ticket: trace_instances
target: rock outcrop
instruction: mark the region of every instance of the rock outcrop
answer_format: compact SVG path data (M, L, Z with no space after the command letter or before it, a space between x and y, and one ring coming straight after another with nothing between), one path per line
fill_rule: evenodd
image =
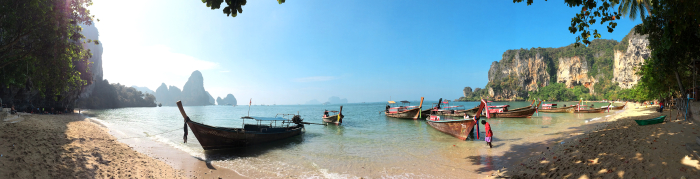
M611 81L613 74L613 50L619 47L621 43L614 40L594 39L589 46L576 47L573 45L557 48L537 48L513 50L509 50L504 53L501 60L492 63L488 73L488 78L489 82L485 89L487 90L484 94L492 100L502 101L519 100L526 100L531 92L539 91L543 87L548 86L554 83L563 83L562 87L569 88L573 88L577 86L582 86L588 89L587 94L601 98L603 97L597 94L600 89L600 94L604 94L612 89L609 85L614 85Z
M200 71L194 71L191 75L186 83L183 88L182 93L182 97L181 95L183 105L196 106L213 105L209 102L210 96L206 91L203 86L203 77Z
M84 43L82 47L89 49L93 56L88 60L93 63L89 67L93 77L92 78L93 82L82 89L80 94L79 99L83 99L87 98L92 94L96 84L96 82L102 82L103 78L102 57L103 51L102 41L98 44L90 43ZM99 32L94 24L89 26L83 25L81 26L83 29L81 33L88 39L95 40L99 40Z
M328 99L327 103L334 104L343 104L348 103L348 100L345 98L342 99L336 96L333 96Z
M178 100L182 101L183 105L188 106L196 106L213 105L213 97L204 89L203 84L203 77L200 71L194 71L184 86L182 91L177 86L172 86L166 87L166 83L163 83L156 89L155 94L156 100L163 105L170 106L175 106Z
M632 87L638 83L640 76L636 75L636 68L640 67L646 59L650 58L651 54L651 50L647 48L648 44L649 46L648 35L640 36L642 35L636 34L633 29L627 36L626 39L627 47L625 51L622 51L618 49L615 50L614 61L614 76L612 80L613 82L617 82L620 87L624 89L628 89Z
M488 76L489 82L494 84L499 83L497 87L495 85L488 88L489 95L497 100L515 100L526 96L528 91L533 91L550 83L550 77L545 60L539 51L521 49L519 50L509 50L504 53L501 61L494 61L489 69ZM501 84L505 84L507 86L501 86ZM495 87L498 89L491 89Z
M467 97L471 95L472 93L472 88L470 87L465 87L463 90L463 97Z
M559 58L559 62L557 72L557 83L564 83L569 89L575 86L582 85L589 89L593 94L595 93L593 87L597 81L592 77L590 77L588 73L589 69L588 63L585 58L576 56L572 57L564 58Z
M237 101L233 94L229 94L224 98L218 97L216 101L217 103L217 105L232 105L236 106L237 105Z

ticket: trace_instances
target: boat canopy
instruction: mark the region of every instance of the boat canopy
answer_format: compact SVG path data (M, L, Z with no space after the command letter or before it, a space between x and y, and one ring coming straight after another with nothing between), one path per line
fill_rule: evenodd
M249 116L240 117L243 119L255 119L257 121L289 121L289 119L287 119L280 117L261 117Z
M399 102L406 103L411 103L409 101L403 100L405 101L401 101Z
M388 101L389 104L395 104L397 102L392 101Z

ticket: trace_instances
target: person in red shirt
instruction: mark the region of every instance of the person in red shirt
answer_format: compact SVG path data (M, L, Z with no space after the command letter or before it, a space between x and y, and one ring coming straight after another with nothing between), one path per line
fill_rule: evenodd
M490 124L484 120L481 121L481 122L485 127L486 135L485 140L489 146L491 149L492 147L492 143L491 145L493 133L491 129Z

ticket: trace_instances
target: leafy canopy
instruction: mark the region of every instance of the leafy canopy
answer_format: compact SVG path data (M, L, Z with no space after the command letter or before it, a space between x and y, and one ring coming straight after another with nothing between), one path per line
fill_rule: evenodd
M569 27L569 31L574 34L580 34L576 39L575 45L578 47L582 43L588 46L591 42L589 37L597 38L601 38L602 36L597 29L590 30L589 28L591 24L598 22L601 24L608 22L607 28L608 32L612 32L617 25L617 23L613 20L619 20L621 15L614 7L615 4L619 4L620 0L590 0L586 1L582 0L565 0L565 3L570 7L581 7L581 11L574 16L571 21L571 26ZM531 5L534 0L527 0L527 5ZM514 3L519 3L525 0L513 0Z
M242 6L246 5L247 1L248 0L202 0L202 2L206 4L206 6L212 9L213 10L220 9L223 2L226 2L226 6L223 10L223 13L227 15L228 16L236 17L238 13L243 13ZM285 0L277 0L279 5L285 2Z
M84 43L84 37L81 33L80 24L91 25L93 17L87 7L93 4L91 0L2 0L0 4L0 69L3 75L0 84L3 88L18 87L30 87L34 90L38 90L42 96L48 95L53 96L54 100L58 100L59 96L66 93L72 89L77 89L91 81L88 68L90 55L89 51L83 48L81 43Z

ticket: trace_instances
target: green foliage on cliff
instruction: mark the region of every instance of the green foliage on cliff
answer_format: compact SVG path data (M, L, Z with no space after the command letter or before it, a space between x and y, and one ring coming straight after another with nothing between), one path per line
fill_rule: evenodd
M583 97L586 99L606 99L606 94L615 90L617 85L612 82L614 67L614 56L615 48L621 44L614 40L595 39L587 46L575 47L573 44L568 46L557 48L537 48L513 50L506 51L503 56L504 57L499 64L499 68L507 67L505 68L515 67L516 55L520 60L529 59L535 59L539 55L545 64L546 72L550 76L549 81L550 85L557 83L557 77L560 66L560 60L568 60L575 57L585 60L585 66L588 70L587 75L591 78L597 81L591 90L586 90L587 95L582 95L571 93L565 93L565 89L558 86L551 87L559 90L549 89L562 92L555 95L550 93L546 88L544 93L540 96L550 100L564 100ZM507 76L497 72L493 74L491 81L487 84L486 89L492 88L496 95L506 93L508 97L515 95L515 99L504 99L507 100L517 100L532 99L533 95L540 93L545 86L540 80L537 85L540 89L539 92L528 92L525 88L528 82L519 81L513 73ZM584 84L576 84L575 89Z
M589 93L589 89L582 86L577 86L573 88L567 88L565 84L561 83L554 83L547 86L541 88L536 92L530 92L530 98L533 98L550 101L574 101L578 100L582 98L585 100L591 100L593 97Z
M156 97L152 94L144 93L132 87L127 87L118 83L114 84L109 84L108 80L105 80L96 82L93 92L88 99L80 100L78 106L85 108L98 109L116 108L125 107L156 107L155 101Z
M482 99L489 99L488 89L483 89L477 88L471 93L467 94L467 96L465 97L461 97L454 101L478 101Z

